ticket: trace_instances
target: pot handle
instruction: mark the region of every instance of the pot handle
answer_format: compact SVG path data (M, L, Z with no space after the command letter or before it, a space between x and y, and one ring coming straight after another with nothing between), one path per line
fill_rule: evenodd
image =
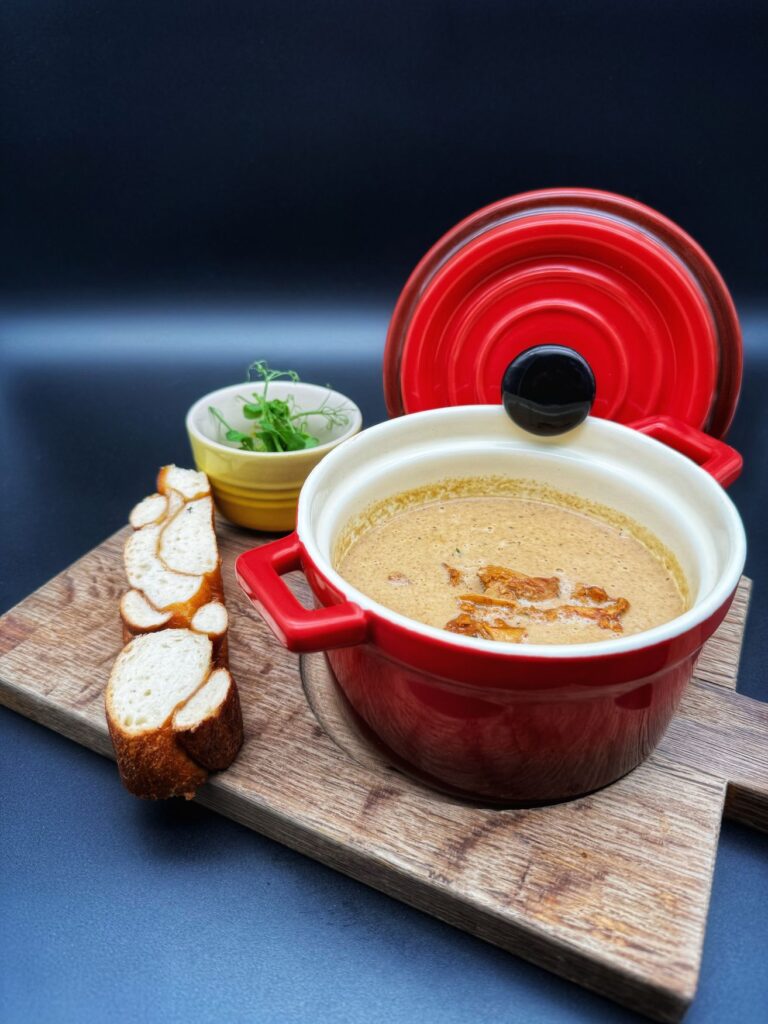
M337 647L350 646L366 641L368 632L368 617L360 606L349 602L312 609L303 607L281 577L288 572L302 569L301 558L302 546L295 532L286 537L243 553L236 560L235 571L240 586L284 646L295 652L315 652Z
M743 460L739 452L722 441L672 417L660 415L651 417L629 424L632 428L658 440L689 458L715 478L723 487L727 487L737 479L741 472Z

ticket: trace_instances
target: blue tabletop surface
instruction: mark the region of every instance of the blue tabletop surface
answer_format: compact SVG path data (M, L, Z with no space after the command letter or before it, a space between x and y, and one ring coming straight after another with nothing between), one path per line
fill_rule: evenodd
M114 764L4 709L0 713L0 1019L4 1022L100 1022L347 1021L436 1024L490 1020L547 1024L636 1021L639 1017L428 917L194 804L138 802L121 789ZM199 309L177 308L6 310L0 325L0 428L7 442L1 450L0 610L5 610L123 524L130 505L151 486L152 468L164 462L190 463L181 421L186 407L202 392L241 378L244 366L257 355L299 369L307 380L329 381L359 401L368 424L384 417L379 364L388 311L383 306ZM698 996L687 1018L690 1024L768 1021L768 839L727 821L722 831ZM768 504L768 314L744 307L747 358L744 396L730 439L746 456L746 471L731 492L745 519L750 543L748 570L757 580L738 688L754 697L768 699L763 653L768 649L768 597L759 578L768 560L765 508Z

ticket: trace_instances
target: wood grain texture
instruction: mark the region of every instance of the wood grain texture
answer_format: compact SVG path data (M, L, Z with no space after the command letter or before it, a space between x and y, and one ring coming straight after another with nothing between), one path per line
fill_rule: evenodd
M231 568L235 556L254 544L253 536L222 524L218 528L230 618L231 668L241 690L247 741L234 765L199 791L199 802L458 927L659 1020L678 1021L695 993L722 810L755 826L768 826L768 708L734 692L750 584L743 580L729 616L706 647L678 715L653 758L618 783L592 796L548 808L503 810L474 807L430 791L398 773L359 737L320 655L305 657L300 677L298 658L280 647L237 588ZM103 711L103 691L113 660L123 645L116 605L123 588L121 531L0 619L0 702L105 755L112 756Z

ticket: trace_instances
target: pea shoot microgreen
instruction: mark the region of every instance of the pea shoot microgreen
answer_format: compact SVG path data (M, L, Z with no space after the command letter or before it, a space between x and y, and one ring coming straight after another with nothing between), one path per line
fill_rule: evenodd
M250 433L233 428L217 408L210 406L208 411L217 423L227 441L238 444L241 450L256 452L288 452L314 448L321 442L307 429L310 416L320 416L328 428L347 425L349 421L347 411L341 406L336 407L328 405L331 389L317 408L306 410L297 408L293 396L289 395L284 399L268 397L270 382L280 379L286 379L292 382L299 382L299 375L293 370L282 371L270 369L265 361L259 359L249 367L249 380L262 380L264 386L260 392L254 391L249 398L237 396L242 403L242 416L254 422Z

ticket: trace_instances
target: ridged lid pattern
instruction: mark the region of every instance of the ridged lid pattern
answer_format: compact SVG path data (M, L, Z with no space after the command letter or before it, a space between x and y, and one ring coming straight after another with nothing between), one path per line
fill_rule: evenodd
M448 232L424 257L405 286L390 323L384 365L385 394L391 415L453 405L498 402L501 378L508 363L523 350L535 344L563 344L578 350L592 366L598 386L592 414L627 423L655 414L670 415L721 438L727 430L736 408L742 375L741 333L733 304L723 280L703 250L677 226L648 207L623 197L589 190L553 189L514 196L477 212Z

